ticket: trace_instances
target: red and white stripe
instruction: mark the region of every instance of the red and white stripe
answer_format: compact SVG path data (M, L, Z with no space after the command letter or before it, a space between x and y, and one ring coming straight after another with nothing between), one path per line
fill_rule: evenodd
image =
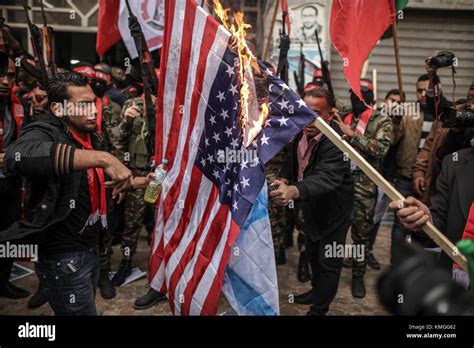
M159 92L157 123L156 159L165 158L169 160L169 171L163 187L158 210L150 263L149 285L158 291L167 292L173 313L183 315L211 315L216 313L223 275L229 256L231 246L239 230L231 218L229 207L220 204L217 187L194 165L203 131L208 98L231 35L193 1L171 0L166 2L166 21Z

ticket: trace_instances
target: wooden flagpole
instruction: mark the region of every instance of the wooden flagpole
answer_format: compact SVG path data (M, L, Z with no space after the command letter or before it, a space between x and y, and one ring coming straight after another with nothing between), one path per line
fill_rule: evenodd
M268 60L268 56L271 42L272 42L273 38L273 33L275 25L276 19L280 5L280 0L277 0L275 6L275 8L273 16L267 43L263 57L263 60L266 61Z
M396 60L397 76L398 83L401 100L402 103L405 102L404 94L403 91L403 87L401 71L400 57L399 48L398 33L397 24L396 20L395 20L392 25L392 33L394 45L395 55Z
M320 117L318 117L315 123L317 128L326 136L362 170L377 186L381 188L388 197L393 201L398 201L403 200L406 198L399 192L377 171L348 143L337 133ZM467 259L462 255L451 241L431 223L427 222L422 228L423 231L455 262L464 270L468 273Z

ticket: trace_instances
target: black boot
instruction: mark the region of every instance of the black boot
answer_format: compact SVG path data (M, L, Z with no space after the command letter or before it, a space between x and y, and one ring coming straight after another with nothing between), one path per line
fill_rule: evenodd
M116 295L116 290L111 281L109 277L108 272L104 271L101 271L98 286L100 290L101 297L104 299L111 299L115 297Z
M309 290L309 291L299 295L296 295L294 298L294 302L297 304L306 304L304 305L312 304L313 294L312 288L311 290Z
M29 296L30 294L29 292L14 285L10 282L8 281L1 284L0 285L0 297L5 297L11 299L19 299L24 298Z
M300 282L306 282L310 280L311 279L308 259L307 259L305 251L304 251L300 253L297 278Z
M276 256L276 265L282 265L286 264L286 255L285 248L281 246L277 255Z
M151 307L158 303L158 302L167 300L167 297L163 294L151 288L150 288L148 292L143 296L137 299L134 304L134 309L139 310L143 310Z
M366 289L363 277L353 277L352 280L352 293L353 297L358 298L364 298L366 294Z
M40 283L37 290L33 296L29 300L27 305L29 309L32 309L37 308L43 305L48 302L48 289L44 284Z
M372 269L379 270L381 269L381 265L380 264L373 254L374 253L370 252L367 261L368 264Z
M131 259L123 259L120 264L119 268L117 272L112 279L111 283L115 286L119 286L123 284L128 276L131 274L132 270L131 263Z

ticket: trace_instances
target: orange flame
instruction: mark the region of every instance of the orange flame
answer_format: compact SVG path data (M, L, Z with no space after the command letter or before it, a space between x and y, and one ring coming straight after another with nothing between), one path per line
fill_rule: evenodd
M267 103L263 103L261 106L261 110L260 114L259 123L263 125L265 122L269 114L269 108Z
M242 128L245 129L248 120L249 110L249 105L251 104L253 96L250 90L249 79L253 77L252 67L257 71L259 71L257 61L247 44L246 40L247 30L253 28L248 24L244 22L244 14L239 12L234 14L233 15L234 24L229 24L229 20L228 9L224 9L218 0L213 0L214 4L214 10L224 26L232 35L232 46L237 52L239 61L238 72L241 84L240 96L241 116L241 120Z

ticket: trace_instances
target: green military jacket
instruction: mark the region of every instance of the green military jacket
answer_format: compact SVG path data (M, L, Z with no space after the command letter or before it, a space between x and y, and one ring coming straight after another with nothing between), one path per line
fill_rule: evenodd
M387 115L382 115L377 111L375 109L368 123L364 136L358 133L349 142L374 168L380 171L382 166L383 160L387 153L392 143L393 133L392 123L390 119ZM353 117L351 125L351 129L355 129L358 122L358 118ZM347 113L343 118L343 121L348 115Z
M151 154L147 146L147 143L150 135L149 131L147 118L145 116L144 103L142 99L138 97L138 98L129 99L124 104L121 114L121 120L118 132L118 139L119 146L125 150L124 152L123 161L129 168L134 169L148 170L150 168L151 158ZM140 110L140 116L136 117L131 124L127 124L124 115L127 108L133 104L135 104Z
M108 106L101 100L103 111L103 132L109 146L109 150L112 154L118 158L123 154L123 149L120 148L120 145L117 141L117 136L120 123L121 119L121 110L120 106L116 103L109 100Z

